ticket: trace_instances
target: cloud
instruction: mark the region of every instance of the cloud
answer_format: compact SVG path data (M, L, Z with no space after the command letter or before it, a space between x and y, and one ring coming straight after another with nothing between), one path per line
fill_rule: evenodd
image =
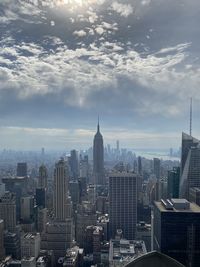
M74 31L74 33L73 34L79 37L84 37L88 34L83 30L78 30L80 31Z
M118 13L122 16L127 17L133 13L133 7L129 4L124 4L117 2L113 2L111 6L112 10L113 10Z
M60 2L52 0L52 5L48 5L48 1L35 1L28 4L24 1L15 1L5 0L0 2L0 23L1 29L0 48L0 99L1 125L14 127L44 129L58 128L63 129L66 125L80 130L74 138L91 138L87 132L96 121L96 117L99 112L104 118L105 128L119 126L127 129L122 133L121 138L130 130L141 128L139 132L150 128L159 133L180 130L185 123L188 103L188 99L195 94L196 110L198 114L200 95L199 88L200 76L199 45L199 16L196 11L200 4L196 0L192 0L189 5L186 1L171 0L167 2L163 0L155 1L100 1L82 5ZM23 130L23 134L27 136L32 132ZM134 140L128 139L130 143Z

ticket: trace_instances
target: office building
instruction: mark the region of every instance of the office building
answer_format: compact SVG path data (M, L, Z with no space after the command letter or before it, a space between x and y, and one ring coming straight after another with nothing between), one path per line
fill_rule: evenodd
M29 222L34 221L34 197L32 196L25 196L27 197L22 197L21 200L21 218L22 222Z
M73 204L78 204L80 201L80 184L77 180L75 181L70 181L69 184L69 190L71 198Z
M122 229L124 237L129 240L133 240L135 237L136 226L137 220L137 175L133 173L120 172L118 173L114 173L110 175L109 180L109 207L110 229L110 237L114 237L116 233L117 229Z
M142 175L142 159L139 155L138 160L138 174L141 175Z
M200 174L200 144L195 147L191 147L188 153L186 162L185 163L183 172L181 177L180 184L180 191L179 195L182 199L183 198L189 199L189 192L190 188L195 187L200 187L200 178L199 180Z
M4 258L5 254L4 243L4 223L2 219L0 219L0 261Z
M0 199L0 218L4 220L4 229L9 231L11 232L15 232L16 228L16 199L15 194L8 192L6 192Z
M136 237L137 240L143 240L145 244L146 248L146 249L148 252L151 251L151 224L147 224L143 221L137 224Z
M48 174L47 169L45 165L41 165L39 168L39 172L38 183L38 188L45 188L45 189L47 188L47 184Z
M82 178L86 178L88 181L89 175L89 160L87 155L85 155L83 159L81 156L80 163L80 177Z
M35 196L36 204L37 206L43 208L47 207L46 206L46 188L38 188L37 187Z
M40 241L41 243L40 234L38 233L34 233L36 234L31 233L27 233L21 236L21 257L24 258L28 258L33 257L37 258L39 254L40 250Z
M160 178L161 172L160 159L156 158L154 158L153 161L153 172L157 180L161 179Z
M7 255L11 255L13 259L19 259L21 258L20 247L20 241L19 234L17 233L13 233L6 231L4 233L4 242L5 254Z
M55 166L54 179L54 215L56 220L61 221L65 221L65 220L67 216L67 206L68 186L68 171L66 161L65 163L64 159L62 159L58 161Z
M78 154L76 150L72 150L70 153L70 159L69 163L72 177L73 180L77 180L79 176L79 165Z
M5 184L0 182L0 199L5 193Z
M175 259L187 267L199 267L200 259L200 207L194 203L191 203L184 199L167 199L166 201L162 200L154 203L152 222L153 229L152 234L153 249L165 254Z
M179 196L179 190L180 174L180 167L174 167L173 170L169 171L168 170L167 185L167 192L168 198L178 198Z
M181 156L181 175L182 175L188 155L189 151L190 151L191 147L197 147L197 145L198 145L200 141L197 139L183 132L182 135L182 139Z
M192 187L194 188L190 188L189 193L189 201L192 202L193 202L200 206L200 188L196 187Z
M104 167L104 153L103 138L102 134L100 132L100 128L99 121L97 127L97 132L94 137L93 146L93 168L94 184L98 185L102 185L105 184Z
M66 219L65 222L60 222L56 221L48 222L46 225L46 231L42 235L41 249L52 251L53 251L55 258L56 262L60 257L64 257L67 249L71 247L73 239L74 239L73 230L73 223L72 219Z
M21 162L23 163L18 163L17 166L17 177L23 177L27 176L28 172L27 171L27 163L25 162Z
M45 208L38 207L37 212L37 217L36 228L39 233L41 233L45 231L46 230L47 216L47 209Z

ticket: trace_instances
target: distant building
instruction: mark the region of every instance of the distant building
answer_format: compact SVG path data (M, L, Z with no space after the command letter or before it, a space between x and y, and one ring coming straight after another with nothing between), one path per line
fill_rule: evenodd
M41 165L39 168L39 172L38 183L38 188L45 188L46 190L47 186L47 182L48 174L47 169L45 165Z
M192 187L191 189L190 187L189 194L189 201L192 202L193 202L200 206L200 188L198 187Z
M157 180L159 180L160 179L161 171L160 159L156 158L154 158L153 161L153 172Z
M5 193L5 184L0 182L0 199Z
M38 207L45 208L46 206L46 188L36 188L36 192L35 196L36 204Z
M161 200L161 202L155 202L153 210L153 221L152 225L153 229L152 233L153 249L161 252L175 259L181 263L188 267L199 267L200 259L200 241L200 207L193 203L191 203L184 199L172 199L170 200Z
M25 196L27 197L22 197L21 200L21 220L24 222L29 222L34 220L34 197L32 196Z
M138 160L138 174L141 175L142 175L142 159L139 155Z
M46 250L53 251L55 258L56 262L60 257L64 257L67 249L70 248L73 240L73 224L72 219L66 219L65 222L60 222L56 221L47 223L45 229L46 229L45 233L42 234L42 237L41 248Z
M27 176L28 173L27 168L27 163L25 162L21 162L23 163L18 163L17 166L17 177L23 177Z
M133 240L135 237L136 228L137 220L137 175L133 173L120 172L116 173L112 173L109 178L109 210L110 226L109 224L110 230L110 237L114 237L116 233L117 229L122 229L124 237L129 240Z
M80 177L82 178L86 178L88 181L89 175L89 160L87 155L85 155L83 159L82 157L80 160Z
M19 259L21 258L20 251L20 239L18 234L16 233L10 233L12 232L5 231L4 234L4 242L5 254L7 255L11 255L13 259Z
M11 232L15 232L16 228L16 199L15 194L8 192L6 192L0 199L0 218L4 220L4 229L9 231Z
M47 208L38 208L37 211L37 217L36 228L39 233L41 233L45 231L46 230L47 216Z
M72 204L78 204L80 201L80 192L81 194L80 189L81 189L80 187L80 183L76 180L74 181L70 181L69 184L69 190L72 202L74 203Z
M41 243L40 234L38 233L35 234L31 233L27 233L21 236L21 257L24 258L28 258L33 257L37 258L39 254L40 250L40 241Z
M100 134L100 130L99 121L97 127L97 132L94 137L93 146L93 168L94 184L98 185L102 185L105 184L104 167L104 152L103 137L101 133Z
M55 166L54 179L54 211L55 219L59 221L65 221L65 220L67 216L67 205L68 185L68 171L66 163L64 160L65 159L62 159L58 161Z
M73 180L77 180L79 176L79 165L78 154L76 150L72 150L70 153L70 159L69 164L70 162L70 168Z
M174 167L173 170L169 171L168 170L167 185L167 192L168 198L178 198L179 196L179 190L180 174L180 167Z
M4 224L3 220L0 219L0 261L4 258L5 254L4 243Z

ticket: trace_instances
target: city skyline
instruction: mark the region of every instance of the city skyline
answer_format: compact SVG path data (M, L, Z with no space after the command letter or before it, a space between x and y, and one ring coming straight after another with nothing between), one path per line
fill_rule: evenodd
M198 42L199 30L199 15L200 3L196 0L181 2L177 0L167 2L163 0L125 1L70 1L53 1L50 7L45 0L40 1L4 0L0 3L1 16L0 27L2 34L0 42L1 51L0 56L0 109L1 113L0 124L0 148L30 150L37 147L44 147L55 150L64 147L83 148L92 144L91 140L94 133L98 113L101 119L102 130L106 143L112 143L114 134L124 147L143 148L145 143L145 147L150 148L154 147L163 149L171 147L180 147L180 132L189 132L189 101L192 96L194 104L193 121L193 135L198 138L199 127L198 120L200 95L199 90L199 77L200 65L198 56L199 50ZM43 2L43 7L38 4Z

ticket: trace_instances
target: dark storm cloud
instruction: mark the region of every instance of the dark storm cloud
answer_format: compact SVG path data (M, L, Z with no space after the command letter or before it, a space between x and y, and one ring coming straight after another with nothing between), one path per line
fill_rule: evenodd
M184 121L189 97L195 96L197 103L200 99L199 84L200 78L199 57L199 14L200 4L197 0L187 1L170 0L166 1L162 0L152 1L148 0L116 1L98 1L81 7L70 4L62 5L61 1L13 1L5 0L0 2L0 30L1 34L0 47L0 99L1 125L6 126L41 128L64 128L66 124L72 128L91 128L91 123L99 113L103 115L105 126L116 127L121 120L121 126L129 130L144 129L148 128L157 131L167 131L170 124L170 131L176 131Z

